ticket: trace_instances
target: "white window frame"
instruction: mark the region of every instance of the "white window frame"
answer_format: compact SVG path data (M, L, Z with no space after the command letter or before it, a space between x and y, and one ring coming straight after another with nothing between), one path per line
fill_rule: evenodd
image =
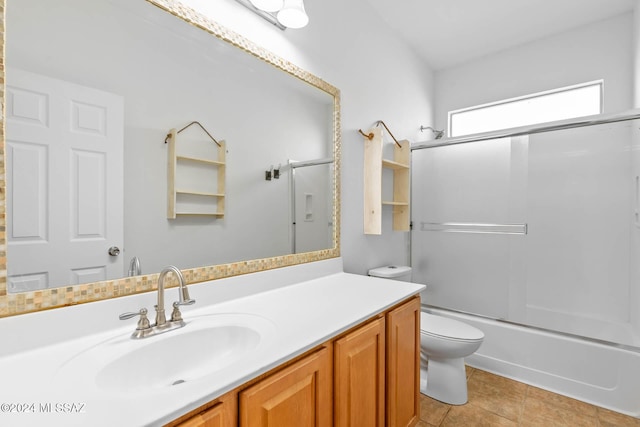
M599 110L598 114L602 114L604 105L604 79L592 81L578 84L550 90L507 99L451 111L448 112L448 126L447 124L448 135L452 137L469 135L471 133L467 133L456 135L453 134L453 118L456 114L465 113L472 111L477 111L493 107L500 105L513 104L537 98L547 97L555 94L568 92L589 87L599 87ZM557 120L580 117L584 117L584 114L566 115ZM524 123L520 126L532 125L550 122L548 121L533 121L528 123ZM501 130L511 127L511 126L492 129L481 132L487 132Z

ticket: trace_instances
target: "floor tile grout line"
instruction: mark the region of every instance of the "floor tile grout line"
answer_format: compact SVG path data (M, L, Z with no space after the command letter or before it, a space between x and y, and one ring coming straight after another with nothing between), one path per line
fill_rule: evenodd
M524 414L526 406L527 400L529 398L529 394L531 386L527 385L525 389L524 399L522 400L518 418L518 426L522 426L524 419Z

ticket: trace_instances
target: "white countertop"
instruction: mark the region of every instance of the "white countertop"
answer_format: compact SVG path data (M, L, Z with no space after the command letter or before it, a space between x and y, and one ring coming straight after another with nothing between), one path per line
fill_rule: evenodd
M259 349L243 357L242 361L204 378L161 389L120 392L96 387L91 367L83 367L82 372L68 369L74 356L109 339L129 336L135 327L135 320L110 324L118 327L95 327L97 332L87 335L74 336L68 332L61 341L50 338L67 322L93 322L86 318L88 304L76 314L85 318L74 318L63 310L53 310L44 315L35 314L22 325L19 319L0 319L0 336L4 347L0 361L1 378L0 383L0 425L22 426L39 425L62 425L67 426L162 425L184 414L322 343L424 289L424 285L380 279L334 271L336 263L325 264L331 268L310 274L318 276L293 284L281 279L282 287L275 286L272 279L285 277L287 268L217 281L226 297L211 291L218 283L189 284L191 296L198 304L182 308L182 314L186 322L195 324L201 316L229 313L244 313L268 319L272 333L267 342L261 343ZM24 345L18 352L7 351L8 339L19 339L15 329L22 333L46 334L52 342L45 346ZM153 292L151 297L113 300L99 310L111 309L114 319L121 312L135 310L142 301L146 304L156 296ZM251 282L245 296L237 292L242 281ZM168 289L165 298L168 307L174 297L175 289ZM227 281L234 286L233 297L224 288ZM305 267L298 267L295 277L305 277L299 273ZM29 330L40 322L38 333ZM59 311L62 319L56 320L54 311ZM153 340L162 336L147 338L141 341ZM178 331L189 330L187 325Z

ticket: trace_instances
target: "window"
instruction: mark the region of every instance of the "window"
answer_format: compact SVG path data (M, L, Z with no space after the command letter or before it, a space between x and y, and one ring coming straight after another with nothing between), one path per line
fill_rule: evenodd
M603 80L600 80L524 96L458 110L450 111L448 115L448 130L451 137L498 130L598 114L602 114L603 86Z

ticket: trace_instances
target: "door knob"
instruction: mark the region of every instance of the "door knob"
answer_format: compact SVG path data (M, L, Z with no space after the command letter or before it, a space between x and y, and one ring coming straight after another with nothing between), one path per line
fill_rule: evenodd
M113 246L108 249L108 254L111 256L117 256L120 254L120 250L118 247L114 246Z

